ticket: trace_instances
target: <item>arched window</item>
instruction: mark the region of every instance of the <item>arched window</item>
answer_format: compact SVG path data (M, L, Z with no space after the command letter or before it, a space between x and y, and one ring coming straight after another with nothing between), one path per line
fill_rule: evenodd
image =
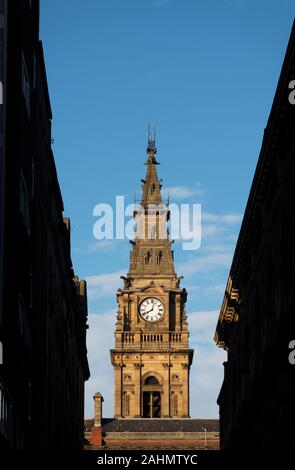
M152 376L150 376L146 378L145 381L145 385L155 385L159 384L159 382L156 377Z
M157 255L157 265L160 265L161 263L162 255L162 251L159 251Z
M150 258L151 256L150 251L148 251L145 256L144 259L144 264L147 265L149 264Z

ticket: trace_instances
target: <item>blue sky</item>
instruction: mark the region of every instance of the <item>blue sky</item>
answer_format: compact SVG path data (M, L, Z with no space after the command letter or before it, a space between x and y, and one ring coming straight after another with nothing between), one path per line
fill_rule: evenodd
M195 417L210 417L218 415L216 400L222 380L224 353L216 348L212 339L237 237L275 90L294 16L294 2L289 0L85 0L41 0L41 38L43 42L53 114L53 148L67 216L72 218L72 258L77 275L88 280L89 292L89 329L88 348L92 376L86 387L86 417L92 417L92 394L99 389L105 397L104 416L113 416L113 374L108 351L112 346L116 307L115 292L121 284L120 275L128 269L130 244L127 240L97 242L93 236L93 207L100 202L114 204L116 195L125 195L127 202L132 202L134 193L140 191L140 179L144 177L147 124L150 119L157 123L158 171L165 188L170 188L171 200L177 203L201 203L203 216L201 249L194 252L182 250L179 243L175 244L176 269L189 293L188 308L191 333L191 344L196 350L191 375L193 394L190 414Z

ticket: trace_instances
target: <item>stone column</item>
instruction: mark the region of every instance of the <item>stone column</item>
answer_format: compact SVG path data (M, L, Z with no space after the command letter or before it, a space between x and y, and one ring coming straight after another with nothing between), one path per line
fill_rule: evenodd
M177 294L175 298L175 330L176 332L181 331L181 317L180 313L181 299L179 295Z
M163 366L163 392L161 398L161 416L164 418L168 418L170 415L170 364L168 363L164 363Z
M114 417L118 417L116 418L122 417L122 370L123 364L114 364L114 380L115 400L115 413Z
M137 314L137 310L136 299L134 296L130 296L128 310L129 308L129 313L130 317L131 325L134 325L133 326L137 324L136 320Z
M134 378L135 388L134 403L134 407L132 410L132 416L135 418L140 418L141 416L141 369L142 365L139 363L134 363Z
M175 417L174 408L175 393L176 392L172 391L170 393L170 417Z

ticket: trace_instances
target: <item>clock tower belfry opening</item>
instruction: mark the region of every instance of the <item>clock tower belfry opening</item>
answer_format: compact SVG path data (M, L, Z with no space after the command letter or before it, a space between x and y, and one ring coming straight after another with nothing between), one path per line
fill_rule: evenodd
M189 348L188 337L189 337L187 316L185 307L187 296L186 290L180 287L180 278L175 273L172 247L173 241L169 239L167 224L170 216L168 203L163 203L161 194L162 182L157 175L157 169L155 133L149 130L145 178L142 182L142 196L139 210L134 213L137 224L130 257L130 267L126 277L122 277L125 286L117 291L118 312L115 330L115 348L110 351L112 364L114 368L115 418L189 418L189 372L193 357L193 350Z

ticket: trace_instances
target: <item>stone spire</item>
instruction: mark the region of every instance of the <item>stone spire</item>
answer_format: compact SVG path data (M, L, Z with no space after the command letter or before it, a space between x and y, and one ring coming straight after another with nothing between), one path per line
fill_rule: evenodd
M147 167L146 172L146 176L145 180L142 180L143 185L142 186L142 199L141 203L142 207L146 208L150 204L162 204L161 191L161 181L159 181L157 174L157 170L156 166L159 164L157 161L155 156L157 152L156 143L155 129L151 133L149 125L148 140L148 145L147 152L148 156L146 162Z
M130 267L128 275L129 284L134 285L135 278L140 278L141 282L146 278L151 279L152 276L155 283L162 283L164 279L176 279L173 257L173 253L171 249L172 241L168 237L167 222L169 219L169 207L163 203L161 194L162 180L158 180L157 169L158 163L155 156L157 151L155 143L155 130L152 134L149 128L146 167L146 176L142 186L141 209L134 213L137 218L137 226L130 259Z

